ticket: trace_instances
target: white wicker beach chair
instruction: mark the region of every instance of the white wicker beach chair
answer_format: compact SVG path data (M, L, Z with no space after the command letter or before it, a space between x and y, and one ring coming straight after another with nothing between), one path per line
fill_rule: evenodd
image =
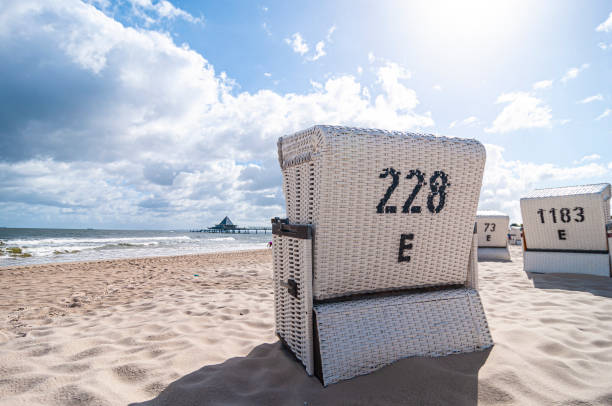
M492 211L478 211L477 216L478 254L478 260L482 261L495 260L511 260L508 245L509 216L500 212Z
M574 273L610 276L610 239L606 228L610 212L610 198L611 194L610 183L534 190L520 199L524 230L524 270L530 272L555 273Z
M513 226L512 225L508 231L509 239L509 244L512 245L521 245L522 243L522 231L521 227Z
M493 344L477 290L476 237L474 223L486 152L479 141L344 127L316 126L279 139L278 146L288 220L273 219L275 315L277 335L304 365L309 375L315 374L325 385L373 371L401 358L418 355L434 356L485 349Z

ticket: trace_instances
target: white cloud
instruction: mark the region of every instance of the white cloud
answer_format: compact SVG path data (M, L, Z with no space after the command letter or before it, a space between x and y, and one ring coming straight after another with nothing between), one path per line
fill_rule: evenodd
M477 125L478 121L477 117L473 116L471 116L459 121L452 121L448 128L452 128L466 126L470 126Z
M565 167L546 163L540 164L518 161L508 161L503 156L504 148L496 145L486 144L487 157L479 205L479 210L498 210L509 214L513 221L520 221L521 217L519 200L522 195L536 188L561 186L577 184L595 179L607 179L611 174L610 169L603 165L591 162L578 165Z
M310 83L313 88L318 90L322 90L323 89L323 85L319 82L312 80L310 80Z
M596 27L596 31L612 32L612 13L611 11L607 19Z
M462 121L463 124L468 125L478 122L478 119L476 117L472 116L467 118Z
M325 45L324 41L319 41L315 46L315 55L314 55L308 60L315 61L322 57L326 55L326 53L324 49Z
M373 53L371 52L369 52L368 55L368 59L369 63L373 63L375 61L375 57Z
M328 43L332 43L332 36L334 32L335 32L337 28L335 24L328 29L328 31L326 37L326 39Z
M0 13L0 54L4 70L0 83L37 96L18 101L0 93L0 99L7 110L0 139L0 224L15 225L15 221L41 226L180 227L211 225L227 214L240 223L259 222L282 213L281 177L276 158L277 137L319 123L418 131L435 125L430 113L416 111L419 102L415 91L409 88L410 70L393 62L372 60L377 83L368 88L352 75L332 76L322 83L312 82L312 89L302 93L281 94L273 91L239 92L228 75L217 72L203 56L186 46L177 46L168 34L142 29L127 28L86 4L61 1L24 4L25 0L8 4ZM610 177L610 169L591 161L571 167L504 160L502 147L487 145L487 165L480 202L481 208L502 210L519 220L518 199L521 194L536 187L576 183L584 179ZM527 111L545 109L540 100L528 94L501 95L498 102L525 105ZM19 64L18 60L41 60L41 65ZM475 123L471 117L461 121Z
M601 159L601 156L597 154L593 154L585 156L578 160L574 160L573 163L576 164L581 164L586 162L595 161Z
M598 45L599 48L603 50L605 50L609 48L611 46L603 42L599 42Z
M178 18L193 23L204 23L204 17L195 17L189 13L181 9L176 7L168 1L162 0L158 1L146 0L126 0L132 7L133 14L143 19L147 25L158 23L166 18L170 20Z
M309 48L307 44L303 39L300 33L299 32L292 34L291 39L287 38L285 40L286 43L291 46L294 52L303 55L309 51Z
M379 95L376 99L376 105L385 106L385 108L390 108L398 110L410 110L415 108L419 102L416 95L416 92L400 83L400 80L411 78L411 72L398 64L391 62L386 62L383 66L379 68L377 73L378 79L377 83L380 83L386 95Z
M566 83L568 80L575 79L578 75L580 73L586 69L591 65L584 63L586 64L583 64L579 67L574 67L569 69L562 78L560 82Z
M272 74L268 72L264 72L264 76L269 77L273 76L272 75Z
M612 114L612 109L606 108L604 112L597 117L596 120L600 120L604 118L610 116L608 115Z
M533 128L546 128L552 126L551 121L552 118L551 109L540 99L527 92L514 92L510 93L505 93L499 96L496 103L509 103L496 118L490 128L486 128L485 131L491 133L503 133L522 129Z
M438 84L437 84L433 86L433 89L437 91L442 91L442 86Z
M228 214L260 223L263 219L282 214L280 171L276 159L276 138L318 123L418 131L435 125L430 112L416 112L417 94L403 82L411 77L407 69L390 61L376 66L377 83L371 88L365 87L352 75L333 76L303 93L282 94L272 91L238 92L239 87L225 72L220 73L201 55L185 45L177 46L170 35L152 30L127 28L90 5L66 0L52 2L25 0L5 6L0 13L0 59L4 60L1 87L9 84L24 95L33 94L37 97L7 100L7 94L0 94L0 99L7 108L0 145L0 224L15 224L16 219L37 219L42 226L49 219L69 221L63 210L73 210L72 224L88 227L104 224L108 226L187 227L195 222L205 226ZM36 66L18 62L25 60L41 60Z
M266 21L262 23L262 28L266 33L268 36L272 36L272 33Z
M594 101L603 101L603 97L601 94L597 94L586 98L577 102L577 103L584 104L590 103Z
M569 123L570 121L571 123L571 119L561 119L560 122L561 125L565 125Z
M292 39L285 39L285 42L293 48L294 52L298 53L303 56L310 50L310 46L308 44L303 38L299 32L292 35ZM315 44L314 53L312 55L305 57L305 60L310 61L316 61L327 54L325 50L326 43L323 39ZM336 29L335 25L328 30L327 37L328 43L331 43L331 36Z
M551 80L541 80L543 81L539 81L533 84L533 89L535 90L546 89L552 87L553 81Z
M360 76L363 72L363 68L360 66L358 66L357 68L357 72Z

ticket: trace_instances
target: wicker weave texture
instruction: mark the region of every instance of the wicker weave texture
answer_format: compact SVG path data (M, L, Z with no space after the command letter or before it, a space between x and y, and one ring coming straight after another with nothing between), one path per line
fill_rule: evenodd
M475 290L461 289L450 290L335 303L315 306L317 325L320 342L323 381L325 385L369 373L402 358L413 356L440 356L455 353L472 352L490 347L493 343L479 296Z
M472 246L468 263L468 269L467 278L465 284L466 287L472 289L478 289L478 259L477 255L478 249L478 239L477 232L473 234Z
M503 247L507 245L509 224L509 216L503 215L495 216L478 214L476 218L477 225L478 243L479 247Z
M485 149L478 141L354 128L317 126L279 140L279 160L283 169L283 183L288 218L291 223L313 224L315 229L313 294L316 299L327 299L357 293L407 288L465 283L473 226L481 184L485 158ZM390 168L398 172L397 185L379 214L378 207L394 181ZM423 174L423 184L405 213L402 208L415 190L419 177L416 170ZM402 234L413 238L405 241L411 248L403 252L409 261L398 261ZM444 205L440 200L439 186L444 182L440 171L447 175Z
M511 258L508 246L502 248L490 247L478 247L478 261L510 261Z
M605 228L606 222L609 216L609 209L610 186L609 184L595 193L576 193L565 195L560 195L558 190L548 189L551 196L543 196L543 191L537 191L528 195L529 197L521 198L521 209L524 226L524 233L527 249L585 250L596 251L607 251L608 247ZM592 188L583 187L578 191L591 190ZM568 188L559 188L566 189L575 190Z
M610 258L609 254L578 253L564 252L550 252L524 251L524 270L528 272L541 273L562 273L585 274L604 276L610 276Z
M603 194L604 198L605 199L610 197L610 183L601 183L599 184L594 184L571 186L551 188L537 189L527 193L522 198L526 199L535 198L547 198L565 196L574 196L588 194Z
M273 235L273 270L275 309L275 318L276 332L286 343L295 355L304 365L308 374L313 375L313 343L312 320L312 239L300 239L283 236ZM283 284L289 280L296 281L298 293L297 298L291 295Z

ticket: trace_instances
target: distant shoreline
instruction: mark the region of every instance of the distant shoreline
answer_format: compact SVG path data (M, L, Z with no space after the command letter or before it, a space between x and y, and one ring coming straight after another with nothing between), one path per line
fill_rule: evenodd
M12 270L43 267L67 265L73 266L78 264L89 265L96 263L106 263L122 261L122 262L133 261L143 261L163 259L165 260L172 259L178 259L192 257L209 257L216 256L239 255L244 255L263 252L272 252L271 250L266 248L267 249L255 249L233 250L202 253L196 253L176 255L145 256L125 258L114 258L95 260L80 261L52 262L20 265L8 266L0 265L0 271L7 270Z
M85 230L47 229L0 229L0 267L8 267L24 265L93 261L113 259L168 256L263 249L272 238L270 234L242 234L194 233L186 231L161 231L139 230L134 231L118 230Z

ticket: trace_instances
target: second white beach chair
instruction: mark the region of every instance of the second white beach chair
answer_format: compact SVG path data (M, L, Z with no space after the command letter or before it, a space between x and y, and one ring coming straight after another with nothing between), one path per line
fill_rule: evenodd
M511 259L508 244L509 216L503 213L495 211L479 211L477 215L478 257L478 261L501 260L509 261Z
M316 126L278 140L278 147L288 219L273 219L275 315L277 335L304 365L308 374L314 374L326 385L373 371L399 359L411 356L435 356L480 350L493 345L477 289L476 237L474 223L485 160L485 149L478 141L367 129Z
M522 228L517 226L511 226L508 232L509 238L509 244L512 245L521 245L522 243Z
M524 269L529 272L552 273L574 273L610 276L610 245L612 241L606 228L610 214L610 203L611 189L609 183L544 189L535 190L522 197L520 202L524 229Z

